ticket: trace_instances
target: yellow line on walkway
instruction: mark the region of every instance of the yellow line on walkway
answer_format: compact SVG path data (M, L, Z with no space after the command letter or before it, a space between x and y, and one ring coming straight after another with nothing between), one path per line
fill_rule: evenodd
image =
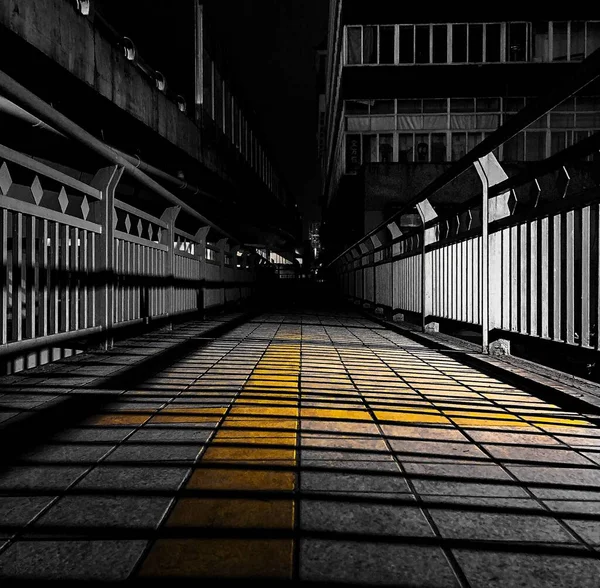
M294 530L295 506L292 493L297 482L294 470L297 462L296 447L299 413L300 344L271 343L234 403L186 486L189 490L238 491L239 497L186 498L178 500L165 524L171 529L199 529L204 534L210 529L255 529L261 537L193 538L175 538L161 539L154 544L139 572L140 576L203 577L263 577L291 579L293 566L293 539L268 538L269 530ZM255 492L281 492L281 498L260 499ZM243 469L248 464L261 469ZM271 466L285 466L280 471Z

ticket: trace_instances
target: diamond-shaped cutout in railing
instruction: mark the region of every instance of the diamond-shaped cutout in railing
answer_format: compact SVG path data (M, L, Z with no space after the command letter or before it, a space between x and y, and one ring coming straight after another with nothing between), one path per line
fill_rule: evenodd
M512 191L511 189L507 200L507 205L509 209L511 215L513 215L514 214L518 203L518 199L515 190L513 189Z
M10 188L12 184L12 179L6 163L3 163L0 169L0 193L3 195L7 195Z
M564 165L559 171L557 179L556 185L559 195L561 199L565 198L570 182L571 178L569 172Z
M541 193L541 187L538 180L536 178L531 185L529 192L529 200L533 207L537 207L540 199Z
M64 188L62 186L58 197L58 203L63 214L66 210L68 205L68 197Z
M141 237L143 229L143 227L141 219L139 219L137 224L137 228L138 236Z
M129 235L131 231L131 220L129 214L127 214L125 220L125 225L126 231Z
M148 231L149 239L152 240L153 240L154 231L153 228L152 224L149 224Z
M473 215L471 210L469 209L466 214L465 225L466 223L466 229L468 232L471 228L473 220Z
M84 196L81 206L82 215L84 220L87 220L89 214L90 208L88 201L87 196Z
M158 242L161 242L162 238L162 228L159 227L157 231L157 238Z
M31 192L34 199L36 205L39 205L43 195L43 189L40 181L38 176L36 175L33 182L31 186Z
M458 235L460 232L461 224L460 215L457 214L456 217L456 230L455 234Z

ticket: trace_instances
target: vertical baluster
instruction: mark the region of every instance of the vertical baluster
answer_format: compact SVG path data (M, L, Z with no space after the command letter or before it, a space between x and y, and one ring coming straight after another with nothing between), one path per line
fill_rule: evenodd
M45 337L48 333L48 316L49 294L50 276L48 239L49 241L48 220L42 219L40 222L40 235L39 242L38 257L40 264L40 282L39 297L38 334Z
M89 236L90 241L88 255L88 276L92 275L93 279L90 285L89 289L88 320L88 325L92 327L97 326L98 322L97 318L99 313L96 310L96 299L97 277L98 269L96 263L96 234L90 231Z
M520 314L519 319L519 331L525 335L528 331L528 293L529 289L528 278L528 270L529 248L527 236L527 232L528 228L527 223L522 223L519 228L519 253L520 271L519 284L520 288L519 303Z
M8 235L9 231L8 218L8 211L5 209L0 209L0 248L2 277L0 281L0 344L6 344L8 340L8 303L10 275L11 271L9 266L8 245Z
M587 206L582 209L581 218L582 225L581 238L581 315L581 339L580 344L586 348L591 345L590 336L590 284L591 280L590 269L591 238L590 223L590 207Z
M549 288L549 218L545 217L541 220L540 243L540 262L541 271L540 275L541 279L540 290L541 316L541 338L550 338L549 327L550 311Z
M553 219L553 312L553 326L552 335L554 340L558 341L562 340L562 259L561 252L562 230L562 219L560 214L556 214Z
M88 281L89 277L88 254L89 256L88 249L90 232L86 230L81 230L80 235L79 262L80 277L80 297L79 320L79 324L80 328L85 329L89 327L88 320Z
M13 213L12 247L13 262L12 283L12 340L17 341L21 341L23 336L22 323L22 316L23 296L25 289L25 274L23 266L23 219L21 213Z
M534 220L529 222L529 277L529 334L533 336L538 336L538 254L538 221Z
M69 270L69 227L61 223L60 230L60 264L61 286L61 314L60 318L61 322L61 331L68 331L70 326L70 298L68 272Z
M575 258L574 254L575 246L575 228L574 217L575 213L571 210L566 213L566 230L564 234L564 238L566 242L566 265L565 269L566 277L566 340L567 344L574 344L575 340L575 306L574 293L575 277L574 273L575 267Z
M24 269L25 273L25 336L27 339L36 337L36 297L39 290L39 271L36 256L36 243L37 219L35 216L27 217L26 226L26 256Z
M127 285L126 298L126 320L130 320L133 318L132 313L132 298L131 275L131 252L133 247L133 243L127 242L126 247L124 258L125 269L124 272L126 276Z
M502 286L502 302L501 321L502 329L506 330L510 330L511 301L510 297L511 291L510 285L511 273L510 240L510 228L506 228L501 230L502 238L502 262L501 266L502 278L501 282Z
M509 327L512 332L518 332L519 304L518 296L519 288L519 267L518 244L519 233L518 226L513 226L509 229L510 233L510 304L509 308L510 316L510 323Z
M79 307L80 285L80 280L78 275L79 271L79 228L71 228L71 248L70 252L71 256L70 264L71 268L70 279L71 305L71 329L76 330L79 328Z
M49 322L50 328L50 334L55 334L59 332L61 319L60 315L60 223L54 222L52 226L51 247L51 270L52 282L50 308L50 318Z

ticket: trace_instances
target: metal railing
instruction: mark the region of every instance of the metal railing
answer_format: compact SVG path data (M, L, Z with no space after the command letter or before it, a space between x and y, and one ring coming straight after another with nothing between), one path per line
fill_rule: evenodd
M547 159L530 165L516 176L492 179L490 171L496 164L492 151L541 115L597 78L600 67L600 49L586 59L572 78L516 115L407 203L396 214L379 225L333 260L330 265L335 270L343 293L357 301L386 309L392 313L415 313L421 316L423 329L436 329L442 319L481 327L483 350L490 351L490 339L501 339L512 333L600 351L599 323L600 319L600 196L596 180L589 187L569 190L570 175L567 167L600 149L600 132ZM482 193L455 207L449 215L438 216L428 203L429 197L474 165L482 181ZM420 226L403 226L402 219L416 208L421 219ZM549 183L549 198L540 198L541 186Z

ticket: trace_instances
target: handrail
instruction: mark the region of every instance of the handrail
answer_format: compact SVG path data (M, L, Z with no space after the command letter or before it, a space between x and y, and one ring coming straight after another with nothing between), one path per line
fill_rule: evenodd
M101 191L78 180L54 169L30 157L20 153L4 145L0 144L0 157L6 160L21 166L27 167L31 170L44 176L61 183L97 200L102 200Z
M444 172L403 205L397 212L377 226L342 252L330 262L327 267L331 267L335 262L363 241L376 234L407 211L430 197L470 168L477 160L491 152L542 116L575 94L600 76L600 49L597 49L582 62L573 75L569 77L548 94L546 94L511 117L506 122L454 164L451 168Z
M158 183L136 167L127 159L103 142L95 137L61 113L39 98L0 69L0 90L20 106L30 111L43 121L89 148L112 163L121 167L130 175L149 189L174 205L179 207L191 216L237 243L241 242L198 212L186 203L175 196Z

